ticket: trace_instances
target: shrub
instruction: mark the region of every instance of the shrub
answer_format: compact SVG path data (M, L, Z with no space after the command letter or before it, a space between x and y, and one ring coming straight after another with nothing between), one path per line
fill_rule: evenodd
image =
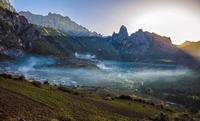
M23 76L19 76L19 80L26 80L25 76L21 75Z
M45 85L49 85L49 82L48 81L44 81L43 84Z
M38 81L33 81L31 82L34 86L39 87L43 86L42 85L42 83Z
M12 75L8 74L0 74L0 77L3 77L5 79L12 79Z
M133 100L131 96L127 95L121 95L117 98L119 99L128 100Z
M137 98L133 100L136 102L147 104L148 102L145 100L140 98Z
M80 95L80 93L76 91L74 91L73 94L76 95Z
M150 102L150 105L154 106L156 105L152 102Z
M26 81L26 78L22 75L23 76L15 77L14 80L21 81Z

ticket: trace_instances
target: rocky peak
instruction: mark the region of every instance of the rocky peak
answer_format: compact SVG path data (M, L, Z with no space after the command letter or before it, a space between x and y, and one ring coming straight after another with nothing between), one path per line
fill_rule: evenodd
M138 32L143 32L143 30L141 29L139 29Z
M124 39L128 37L128 33L127 28L123 25L122 25L118 34L120 35L118 36Z
M112 36L113 42L121 43L121 42L129 37L127 29L124 25L122 25L119 31L119 33L115 33L115 31Z

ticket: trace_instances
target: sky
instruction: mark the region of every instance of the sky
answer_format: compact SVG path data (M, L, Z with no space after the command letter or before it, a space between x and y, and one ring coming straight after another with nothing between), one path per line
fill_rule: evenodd
M17 11L29 11L35 14L46 15L50 12L59 14L70 17L74 21L79 24L89 29L89 30L98 32L105 36L110 35L114 32L118 32L121 25L124 25L128 28L129 34L136 32L138 29L142 29L145 31L153 32L161 35L166 36L171 38L174 44L182 44L185 40L194 41L200 41L200 0L11 0L12 5L16 8Z

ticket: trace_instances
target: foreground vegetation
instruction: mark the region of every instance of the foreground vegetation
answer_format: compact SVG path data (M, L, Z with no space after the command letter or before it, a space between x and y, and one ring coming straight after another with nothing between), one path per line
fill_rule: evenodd
M105 96L101 96L96 93L96 91L90 91L86 89L81 87L74 89L65 86L61 86L51 85L47 82L41 83L36 81L28 82L23 76L19 77L14 77L9 75L0 75L0 98L7 101L0 101L0 113L0 120L6 121L11 120L17 121L32 120L38 121L42 120L63 121L194 121L198 121L198 115L193 115L187 112L178 112L174 109L168 105L164 103L162 105L158 105L148 101L140 97L125 95L120 95L112 96L114 95L105 94ZM10 100L9 96L12 97ZM13 111L18 111L14 113Z

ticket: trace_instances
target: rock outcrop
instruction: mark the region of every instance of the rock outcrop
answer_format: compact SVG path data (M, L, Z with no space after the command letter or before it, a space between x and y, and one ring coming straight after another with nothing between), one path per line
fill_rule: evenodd
M9 11L11 10L6 10L2 8L0 8L0 51L0 55L15 56L17 56L22 53L25 49L29 48L29 46L32 40L40 38L39 37L39 32L35 29L33 29L32 25L30 25L24 16L20 16L19 14Z
M124 39L127 39L129 35L128 34L127 28L123 25L122 25L119 31L119 33L115 33L115 31L112 36L113 40L119 42L117 43L121 43Z

